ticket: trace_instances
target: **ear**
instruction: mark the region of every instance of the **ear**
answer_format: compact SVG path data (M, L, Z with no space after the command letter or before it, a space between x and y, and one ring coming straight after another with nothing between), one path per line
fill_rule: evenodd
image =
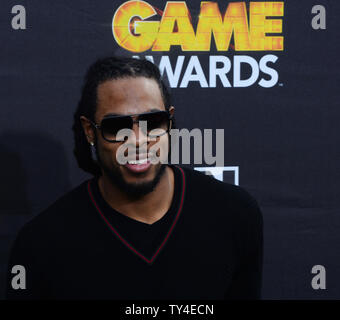
M95 142L95 137L92 124L91 123L85 116L81 116L80 119L85 135L87 139L87 140L90 144Z
M170 106L169 111L168 111L173 118L175 110L174 106ZM170 125L170 130L172 127L173 122L171 118L170 122L171 120Z
M169 111L169 112L171 115L172 116L173 116L175 111L175 107L174 106L170 106Z

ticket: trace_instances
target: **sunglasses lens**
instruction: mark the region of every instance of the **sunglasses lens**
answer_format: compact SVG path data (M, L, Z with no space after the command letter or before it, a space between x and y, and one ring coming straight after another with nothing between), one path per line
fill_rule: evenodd
M160 136L166 133L169 129L169 114L165 111L161 111L159 112L155 112L143 114L139 115L138 121L146 121L147 127L147 135L151 137L155 137ZM111 141L116 141L117 135L120 130L125 129L133 129L133 120L131 116L116 116L118 117L104 118L101 123L101 128L103 136L106 140Z
M118 117L103 119L101 123L102 132L105 139L112 141L114 141L116 138L118 131L124 129L131 129L132 127L132 121L131 117L126 117L122 116L124 117Z
M139 121L146 121L147 123L148 136L154 137L159 136L164 134L168 131L169 127L169 117L168 113L164 111L159 111L161 112L157 112L141 115L139 117Z

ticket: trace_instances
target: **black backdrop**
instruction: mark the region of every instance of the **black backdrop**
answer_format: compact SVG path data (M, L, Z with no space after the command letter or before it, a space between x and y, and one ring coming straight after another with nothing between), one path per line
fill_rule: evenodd
M163 55L169 56L174 66L179 55L185 55L184 70L191 56L197 55L205 75L209 75L209 55L223 55L233 61L234 55L246 55L258 60L269 53L279 57L273 66L279 76L278 82L271 88L263 88L256 83L246 88L225 87L218 81L215 88L202 88L198 81L190 81L187 88L171 88L179 128L223 128L225 132L225 155L224 166L236 166L239 171L239 184L257 198L264 214L264 266L263 297L267 299L340 299L340 192L339 79L339 27L337 23L340 7L338 0L309 0L284 1L283 32L285 50L252 52L228 51L217 51L213 43L209 52L185 52L178 46L172 46L170 51L134 53L121 48L114 39L112 32L112 19L116 10L124 2L109 0L93 1L89 0L73 1L2 0L0 10L1 59L0 78L1 113L0 122L1 185L0 218L0 289L2 298L6 263L10 247L15 236L22 224L45 208L58 197L89 177L78 168L73 154L72 117L79 98L82 79L89 64L99 57L110 55L140 56L151 55L158 64ZM311 9L318 3L326 8L327 26L325 30L314 30L311 25L312 16ZM326 269L327 290L313 290L311 269L315 265L323 265ZM11 12L13 5L23 5L26 10L26 30L13 30L11 21L14 16ZM200 1L186 1L194 26L200 10ZM149 0L150 4L164 11L165 1ZM218 1L222 13L230 1ZM242 77L250 76L246 67Z

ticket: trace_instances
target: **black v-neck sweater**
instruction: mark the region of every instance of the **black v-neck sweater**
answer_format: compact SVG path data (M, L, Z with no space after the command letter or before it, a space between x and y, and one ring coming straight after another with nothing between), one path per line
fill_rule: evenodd
M9 299L204 299L260 299L262 271L262 215L255 199L240 187L221 182L202 173L187 168L171 165L175 176L175 192L170 208L161 219L150 225L130 218L112 209L101 195L96 178L86 181L62 197L23 227L14 244L9 262L7 295ZM26 289L13 289L10 282L14 276L11 272L13 265L23 265L26 271Z

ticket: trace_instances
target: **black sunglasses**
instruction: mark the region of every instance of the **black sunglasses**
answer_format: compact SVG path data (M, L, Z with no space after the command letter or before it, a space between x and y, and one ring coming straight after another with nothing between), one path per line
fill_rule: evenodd
M143 132L144 126L141 127L143 133L149 137L158 137L163 135L167 133L171 128L172 115L167 111L155 111L153 112L143 113L139 114L127 115L112 115L104 117L99 125L88 119L95 128L101 130L102 136L106 141L111 142L120 142L120 140L116 140L117 133L123 129L133 129L133 123L137 123L140 121L146 121L147 132Z

